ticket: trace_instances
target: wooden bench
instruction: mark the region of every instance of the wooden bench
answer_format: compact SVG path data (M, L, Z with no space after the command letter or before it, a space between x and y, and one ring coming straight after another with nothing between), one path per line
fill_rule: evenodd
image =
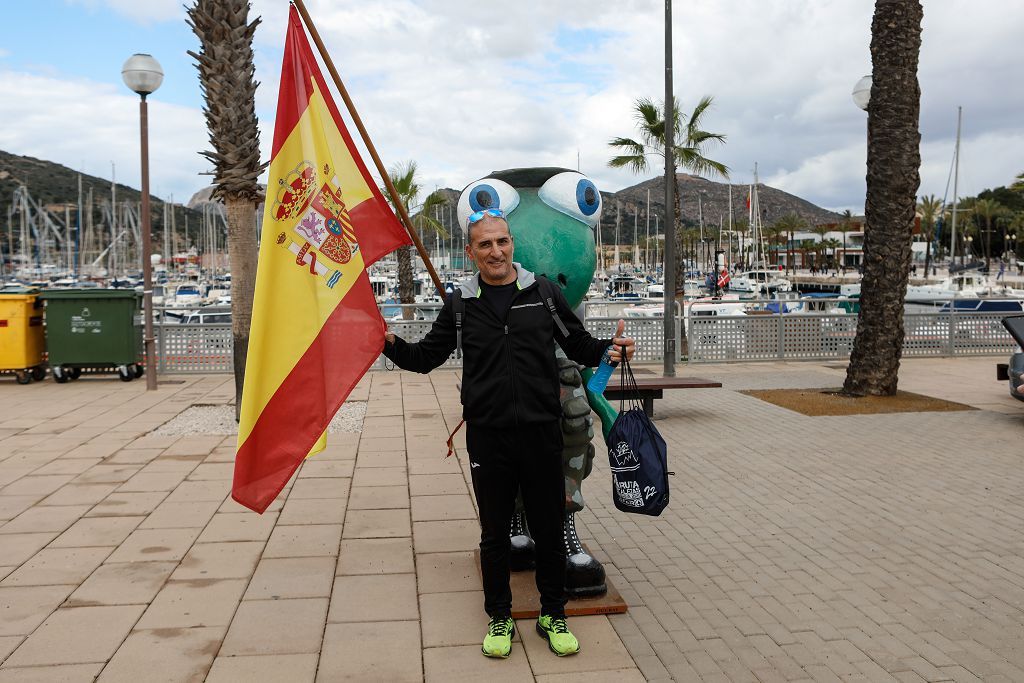
M652 418L654 414L654 399L662 399L664 390L703 388L722 388L721 382L695 377L669 377L640 375L636 377L638 392L642 400L645 413ZM604 391L605 398L610 401L628 398L631 392L623 394L620 390L616 375Z

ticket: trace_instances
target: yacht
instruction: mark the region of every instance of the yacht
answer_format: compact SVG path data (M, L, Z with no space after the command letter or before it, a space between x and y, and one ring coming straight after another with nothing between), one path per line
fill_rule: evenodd
M730 291L766 295L770 295L776 292L788 292L793 290L791 281L781 277L778 270L766 269L757 269L740 273L731 279L728 287Z

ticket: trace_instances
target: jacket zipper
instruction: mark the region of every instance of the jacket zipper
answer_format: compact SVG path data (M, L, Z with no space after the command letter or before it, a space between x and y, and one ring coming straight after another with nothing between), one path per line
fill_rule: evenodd
M504 324L505 345L509 371L509 377L512 393L512 402L514 421L516 425L519 425L517 400L515 384L515 375L513 365L509 339L509 328L507 322Z

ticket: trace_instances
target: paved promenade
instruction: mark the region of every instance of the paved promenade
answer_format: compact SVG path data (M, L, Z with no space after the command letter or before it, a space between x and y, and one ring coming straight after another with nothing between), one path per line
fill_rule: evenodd
M971 404L978 411L808 418L739 393L740 388L839 387L844 371L833 363L680 366L681 372L721 380L724 388L678 392L656 403L657 424L668 441L675 475L672 504L657 520L626 515L611 506L607 461L601 451L584 492L590 508L579 517L579 531L630 605L628 614L571 619L584 651L577 657L557 659L525 622L508 661L486 660L478 651L486 623L473 553L478 533L465 456L444 460L446 432L458 422L457 373L374 372L364 378L351 399L368 402L362 433L336 435L327 451L309 460L267 513L259 517L229 500L234 438L208 435L154 436L150 432L193 404L226 404L234 394L229 376L166 376L156 392L108 378L84 378L72 384L0 382L0 683L15 681L505 681L1024 681L1024 405L1009 398L990 358L904 360L900 388Z

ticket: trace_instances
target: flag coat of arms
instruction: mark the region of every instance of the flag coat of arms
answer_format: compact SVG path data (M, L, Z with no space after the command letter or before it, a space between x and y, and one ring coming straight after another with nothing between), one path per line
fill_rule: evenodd
M260 249L241 410L232 495L237 502L257 512L265 511L307 456L323 449L327 426L352 389L382 351L386 326L376 305L366 269L385 254L411 241L374 183L346 129L311 50L295 7L291 6L286 39Z

